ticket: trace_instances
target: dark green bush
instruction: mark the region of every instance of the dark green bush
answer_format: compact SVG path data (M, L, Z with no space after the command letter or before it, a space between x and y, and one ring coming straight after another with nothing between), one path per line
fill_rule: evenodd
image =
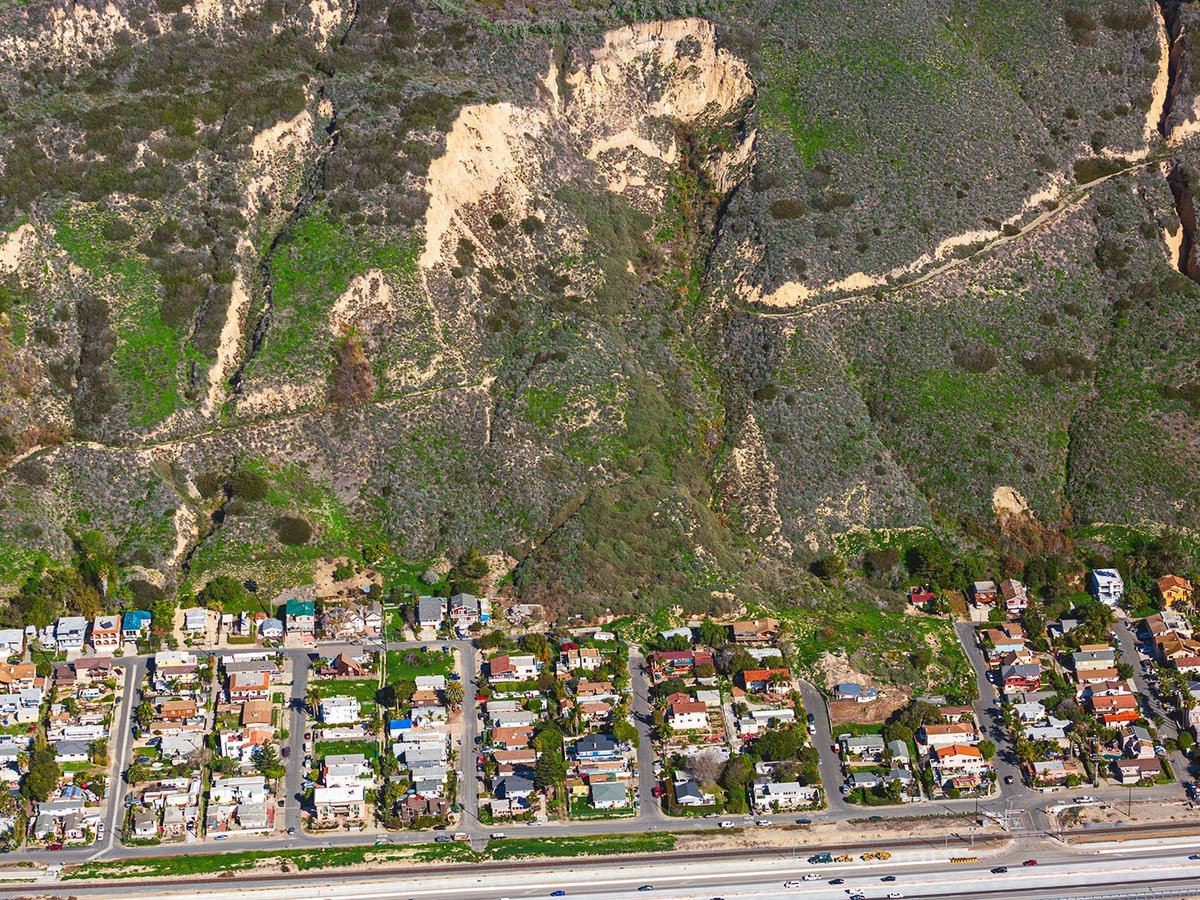
M313 529L309 522L302 518L294 516L281 516L274 521L273 526L281 543L290 546L299 546L308 542L313 534Z

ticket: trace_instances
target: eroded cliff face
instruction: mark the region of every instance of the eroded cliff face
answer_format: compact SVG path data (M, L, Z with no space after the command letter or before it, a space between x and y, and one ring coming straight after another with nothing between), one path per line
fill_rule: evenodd
M17 68L42 64L62 65L74 69L90 60L102 57L119 47L127 47L144 40L149 32L161 33L175 28L215 31L235 26L240 18L265 7L264 0L197 0L193 2L167 3L133 11L126 4L103 0L84 2L61 2L31 5L11 11L4 32L0 34L0 63ZM346 7L330 0L312 0L308 4L298 6L288 17L280 16L278 28L295 25L305 29L321 42L327 42L345 23Z
M431 165L427 179L428 205L420 264L425 273L445 272L455 267L454 251L459 241L471 241L489 263L496 263L494 231L485 220L498 212L516 223L530 215L554 215L546 198L556 186L571 182L586 159L594 163L602 185L654 214L660 210L670 174L680 162L673 127L716 123L750 104L754 88L745 63L717 46L713 24L695 18L664 22L641 23L604 34L603 45L588 52L579 65L564 73L552 62L543 80L542 103L527 108L507 103L468 106L461 110L446 140L445 153ZM708 161L721 191L728 191L745 173L753 142L753 132L744 135L732 150L718 152ZM559 232L566 250L577 244L577 237Z

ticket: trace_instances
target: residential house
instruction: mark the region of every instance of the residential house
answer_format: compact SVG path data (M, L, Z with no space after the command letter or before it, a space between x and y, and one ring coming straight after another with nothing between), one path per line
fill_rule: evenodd
M240 724L244 727L271 727L273 720L273 703L268 699L251 699L242 703L240 715Z
M361 678L367 673L367 666L359 659L343 652L335 657L329 667L331 671L335 676L347 678Z
M258 699L267 699L270 694L270 674L265 671L235 671L229 675L229 697L231 702L238 703Z
M477 623L487 624L490 618L490 605L488 600L464 593L451 596L449 603L449 615L456 629L461 633L465 632Z
M10 628L6 629L0 629L0 655L7 656L22 654L24 650L25 638L25 633L23 629L17 628Z
M976 605L988 604L995 603L998 598L999 589L995 581L991 580L975 581L970 587L968 591L969 596L972 602Z
M1132 695L1094 696L1089 701L1093 711L1103 722L1107 726L1111 727L1120 723L1135 721L1141 717L1136 698Z
M1122 785L1131 785L1146 781L1154 781L1164 774L1161 761L1157 756L1117 760L1114 765Z
M683 807L690 807L710 805L715 802L715 795L704 791L694 779L677 773L673 782L676 805Z
M1008 653L1021 651L1026 649L1026 632L1018 623L1006 622L995 628L982 629L983 644L987 649L989 660L993 663Z
M1190 581L1174 574L1168 574L1158 580L1157 587L1161 597L1168 608L1178 604L1183 604L1191 601L1194 589Z
M282 639L285 633L285 627L283 621L277 618L265 618L259 622L258 629L258 634L261 639L278 641Z
M325 756L321 774L321 782L328 787L337 787L357 784L372 777L373 772L364 754L339 754Z
M535 730L531 725L512 727L501 727L493 728L491 735L491 745L508 750L518 750L527 748Z
M835 686L833 694L836 700L852 700L859 703L872 702L878 698L878 693L874 687L866 687L857 683L842 683Z
M290 598L285 605L285 621L288 634L312 635L315 631L315 603L311 601L303 601L297 598Z
M400 805L399 809L402 822L407 826L413 826L419 821L430 819L444 819L450 813L450 804L446 799L438 797L424 797L417 795L411 795L404 798Z
M496 780L493 791L495 796L507 800L524 800L534 793L535 787L532 780L523 776L509 775Z
M1002 581L999 586L1000 595L1005 605L1006 610L1010 613L1018 614L1028 608L1028 592L1026 586L1021 582L1012 578Z
M629 801L627 785L618 781L590 782L590 805L597 809L614 809L629 806Z
M909 588L907 594L909 602L921 609L925 609L937 600L937 596L930 586L914 586Z
M1119 671L1115 668L1100 668L1079 670L1076 674L1076 680L1082 689L1119 680Z
M86 618L78 616L60 617L55 628L55 639L58 649L66 651L78 651L83 649L88 622Z
M741 644L768 643L772 642L779 636L779 622L772 618L764 618L747 621L734 622L731 627L734 642Z
M918 741L924 748L933 749L958 744L964 744L973 746L979 743L981 737L973 723L954 723L950 724L926 724L918 731Z
M868 761L881 762L885 751L885 742L880 734L865 734L863 735L844 735L839 738L845 758L863 762Z
M611 736L604 734L595 734L582 737L572 745L571 751L575 759L582 760L611 759L618 755L618 745Z
M418 597L416 621L419 629L429 628L438 629L445 616L446 602L443 598L428 596Z
M803 785L798 781L764 781L754 785L754 805L756 810L763 812L772 812L777 810L800 809L816 804L820 796L820 789L811 785Z
M319 703L319 715L321 722L327 725L344 725L356 723L360 717L360 704L358 698L351 696L329 696L321 699Z
M362 820L366 814L365 786L361 783L335 787L316 787L313 793L313 802L317 821L321 823L350 820Z
M183 629L185 633L192 634L201 634L207 631L209 622L208 613L204 608L192 608L184 611L184 616Z
M603 657L598 649L590 647L580 647L573 643L564 643L560 649L559 665L562 670L572 672L577 670L594 671L600 668L603 663Z
M520 655L516 656L500 655L489 661L489 680L496 681L522 681L531 680L537 677L540 665L533 655Z
M169 699L160 703L157 710L159 718L166 722L180 722L185 721L195 716L197 712L197 702L193 699Z
M1072 759L1054 759L1033 762L1027 765L1027 773L1032 784L1055 786L1065 784L1071 779L1081 779L1084 774L1078 764Z
M1024 737L1033 742L1046 742L1055 744L1064 749L1071 745L1067 733L1071 725L1070 720L1060 719L1051 716L1046 719L1045 724L1034 724L1026 728Z
M987 771L990 767L979 749L973 746L960 744L953 744L948 746L937 748L933 753L933 762L935 766L943 775L942 781L948 775L971 774L978 775Z
M327 604L322 611L321 630L326 638L335 639L362 638L377 638L382 635L384 619L382 602L377 601L362 601L343 604Z
M791 673L789 669L785 667L779 668L747 669L739 674L738 679L746 692L755 694L785 692L790 688Z
M1097 645L1087 645L1095 649L1082 649L1072 654L1072 668L1078 673L1090 670L1115 668L1116 654L1112 648L1108 647L1101 648Z
M267 799L268 791L266 779L261 776L235 776L217 778L212 782L209 798L211 803L219 805L250 803L264 803Z
M1003 666L1001 670L1001 679L1005 693L1016 693L1038 691L1041 687L1041 667L1037 662L1032 663L1022 663Z
M133 610L124 614L122 618L122 638L125 643L137 643L149 630L152 620L152 614L146 610Z
M695 731L707 729L708 725L707 706L703 703L695 700L685 694L673 694L668 699L668 705L667 722L674 731Z
M1117 605L1124 593L1124 584L1120 573L1115 569L1094 569L1089 572L1087 579L1088 590L1097 600L1111 606Z

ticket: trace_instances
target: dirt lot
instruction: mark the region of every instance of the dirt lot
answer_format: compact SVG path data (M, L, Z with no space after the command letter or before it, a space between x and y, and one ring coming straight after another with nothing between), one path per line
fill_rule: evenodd
M812 826L777 826L769 828L747 827L741 830L683 834L676 840L677 851L713 851L746 848L781 847L819 850L824 845L855 844L901 840L924 837L934 841L944 841L947 836L971 834L974 819L960 817L926 818L907 821L888 820L879 823L855 822L823 822L816 817ZM1004 831L990 822L985 827L974 827L974 838L1004 838ZM806 817L807 813L797 812L797 818Z
M1056 824L1064 828L1078 827L1085 824L1103 824L1107 825L1188 822L1197 822L1197 812L1192 805L1182 800L1146 799L1139 800L1135 789L1132 805L1126 802L1069 807L1055 816Z
M906 706L911 698L911 690L906 687L878 683L870 676L856 670L845 657L825 652L817 665L825 684L830 689L838 683L857 683L867 687L875 687L880 696L876 701L860 704L853 701L830 701L828 705L831 721L834 726L850 723L882 724L897 710Z

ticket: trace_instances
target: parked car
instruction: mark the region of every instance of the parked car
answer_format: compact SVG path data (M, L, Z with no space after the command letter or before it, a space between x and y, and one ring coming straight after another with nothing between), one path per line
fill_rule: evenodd
M796 820L796 824L801 825L812 825L812 820L808 818L799 818Z
M1096 798L1090 795L1084 795L1076 798L1075 797L1073 802L1077 804L1093 804L1098 802Z
M228 839L229 835L225 834L221 834L214 837L214 841L222 841Z
M723 820L719 823L719 827L724 829L731 828L735 827L735 823L729 820Z
M435 836L435 842L440 843L452 842L453 838L449 835L442 834Z
M656 798L660 798L663 793L663 789L661 785L655 785L652 789L652 796Z
M47 850L54 851L59 851L64 849L64 845L60 843L56 843L48 845Z
M770 827L773 823L769 820L761 819L755 821L755 825L759 827Z

